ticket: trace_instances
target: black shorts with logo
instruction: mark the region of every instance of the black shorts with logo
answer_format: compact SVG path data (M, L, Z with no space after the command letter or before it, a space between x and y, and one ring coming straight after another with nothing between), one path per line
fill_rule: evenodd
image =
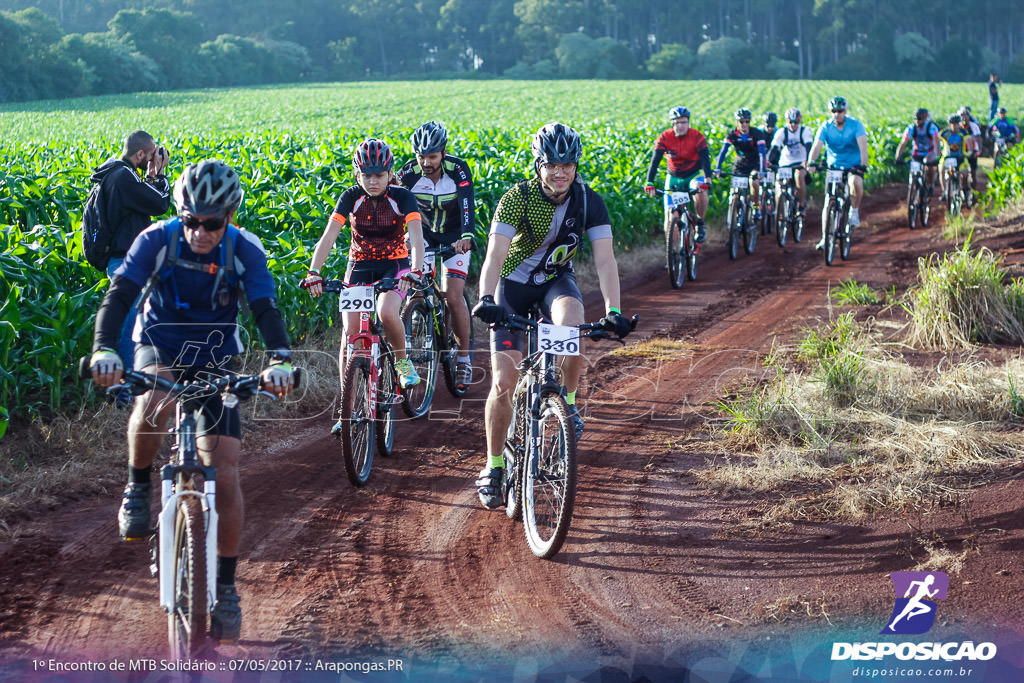
M542 315L550 321L551 315L551 306L556 299L563 297L570 297L582 302L582 297L573 272L568 272L539 285L517 283L504 278L500 279L495 295L495 302L509 312L526 317L535 303L540 305ZM525 351L525 334L504 329L492 329L490 335L492 353L499 351L517 351L521 353Z

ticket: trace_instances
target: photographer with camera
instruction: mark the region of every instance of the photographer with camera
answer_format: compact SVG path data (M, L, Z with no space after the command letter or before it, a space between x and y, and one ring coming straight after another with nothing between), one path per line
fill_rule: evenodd
M167 213L170 203L170 186L165 174L169 158L166 148L157 145L151 135L144 131L138 130L125 137L121 156L109 159L94 170L90 179L92 183L100 185L97 201L102 219L103 240L109 245L109 259L106 265L106 275L112 279L114 271L120 266L136 237L152 223L152 218ZM132 369L133 347L131 336L137 313L136 303L126 318L118 344L118 352L126 368ZM118 395L119 406L129 404L131 396Z

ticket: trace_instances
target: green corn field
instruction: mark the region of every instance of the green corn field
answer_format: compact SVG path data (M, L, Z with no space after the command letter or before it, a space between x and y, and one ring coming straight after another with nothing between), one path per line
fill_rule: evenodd
M328 84L140 94L0 106L0 437L11 415L34 415L85 400L82 384L75 378L76 359L90 351L94 316L108 282L85 263L77 233L91 168L117 153L126 133L143 127L171 151L171 178L187 164L210 157L222 158L241 173L246 196L236 221L261 237L268 251L282 310L294 341L315 335L334 323L331 298L312 299L298 288L313 249L340 193L354 182L349 158L355 143L369 136L382 137L391 144L399 163L411 156L408 138L415 127L429 118L444 121L450 132L449 152L468 160L474 174L478 244L484 244L492 210L503 192L530 173L529 135L545 122L560 120L580 130L585 148L579 172L606 199L619 246L648 242L659 234L660 205L641 192L654 138L667 127L665 111L681 103L693 110L693 125L706 134L715 155L738 107L781 113L793 105L803 109L807 126L824 121L827 99L838 93L849 98L850 113L868 126L871 160L868 187L894 179L899 173L889 165L901 131L917 106L928 106L938 119L967 102L979 114L988 113L985 84L698 81L449 81ZM344 234L324 271L338 276L344 271L348 237ZM728 187L717 182L712 191L711 216L720 215ZM1002 95L1010 102L1024 89L1007 84Z

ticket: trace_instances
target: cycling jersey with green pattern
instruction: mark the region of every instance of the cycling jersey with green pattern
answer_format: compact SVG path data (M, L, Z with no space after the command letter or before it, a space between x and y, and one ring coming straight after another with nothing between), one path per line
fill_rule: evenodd
M585 233L591 241L612 237L609 214L601 197L577 178L567 200L557 206L542 194L539 178L535 178L518 184L504 194L500 200L492 221L490 232L500 234L512 240L509 251L501 270L501 276L515 282L526 284L541 284L561 274L572 270L572 260Z

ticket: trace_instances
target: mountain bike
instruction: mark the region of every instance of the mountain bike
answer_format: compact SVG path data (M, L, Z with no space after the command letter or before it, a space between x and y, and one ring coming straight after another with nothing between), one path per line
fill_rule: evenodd
M697 217L693 210L693 198L699 191L688 189L684 191L673 191L655 190L664 196L664 211L671 216L666 233L666 257L670 283L673 289L681 288L686 278L693 282L697 276L700 244L696 242L696 233Z
M824 249L825 261L828 266L833 264L835 249L838 243L841 258L846 261L849 257L852 239L852 229L849 223L849 215L851 207L848 182L849 174L854 173L853 169L846 169L829 166L826 169L826 193L822 227L825 240Z
M766 235L771 233L777 229L777 216L775 198L776 171L772 170L768 170L762 183L760 195L762 216L761 223L761 234Z
M376 310L376 299L378 294L395 289L400 281L394 278L384 278L373 285L348 285L342 279L323 280L323 291L340 293L339 310L343 313L360 313L359 331L348 335L346 359L342 380L341 403L339 410L341 429L337 434L342 444L342 455L348 479L356 487L363 487L369 479L374 456L374 447L383 458L392 454L395 435L394 407L403 402L403 391L399 384L393 351L382 334Z
M160 606L168 613L168 632L171 655L175 660L193 659L208 633L208 617L216 601L217 553L216 468L201 465L198 458L196 426L196 414L210 394L221 394L224 407L231 408L258 393L274 398L273 394L260 390L260 375L229 375L224 377L177 382L132 370L124 370L122 384L111 386L107 391L126 387L136 397L154 389L168 393L164 401L175 400L175 423L169 432L174 435L169 463L161 468L161 510L158 519L150 569L158 578ZM80 377L91 377L88 358L81 358L79 365ZM301 370L294 371L294 387L298 387L301 380Z
M507 516L515 520L522 520L528 545L535 556L549 560L559 551L567 535L573 512L577 481L575 431L564 396L566 390L560 381L557 356L575 356L580 354L580 338L622 340L605 330L601 322L585 324L577 327L551 325L542 321L535 307L528 317L513 315L495 326L525 332L528 338L527 351L519 367L520 373L512 398L513 414L504 446L505 476L503 484ZM634 329L640 316L632 316L631 325Z
M776 229L777 242L780 247L784 247L787 241L788 236L792 235L794 242L799 243L802 239L804 227L804 217L800 210L794 175L801 168L800 164L786 166L782 166L777 169L776 180L780 193L778 204L778 217Z
M998 168L1002 165L1007 154L1010 145L1007 139L998 133L995 133L995 137L993 139L993 168Z
M957 157L946 157L943 161L943 187L946 204L947 214L951 216L957 216L968 201L967 192L964 186L967 182L967 174L960 170L961 159Z
M758 234L758 227L753 218L753 208L750 201L749 188L750 180L749 176L719 172L719 176L731 176L730 190L728 201L727 232L727 246L730 260L734 260L738 257L739 241L743 241L744 249L747 254L753 254L756 245Z
M917 226L928 227L930 214L930 199L927 195L924 163L912 158L909 163L908 194L907 202L909 227L914 230Z
M435 391L439 366L443 371L446 385L450 393L459 399L468 391L468 386L460 386L456 378L457 358L459 347L452 325L451 314L433 266L433 260L428 252L425 262L430 268L425 268L421 284L413 286L402 310L402 316L406 332L407 353L422 381L404 391L403 411L411 418L421 417L429 411ZM455 249L443 246L437 253L443 260L455 255ZM473 324L470 316L469 341L472 355ZM463 295L468 311L472 309L467 295L464 291Z

